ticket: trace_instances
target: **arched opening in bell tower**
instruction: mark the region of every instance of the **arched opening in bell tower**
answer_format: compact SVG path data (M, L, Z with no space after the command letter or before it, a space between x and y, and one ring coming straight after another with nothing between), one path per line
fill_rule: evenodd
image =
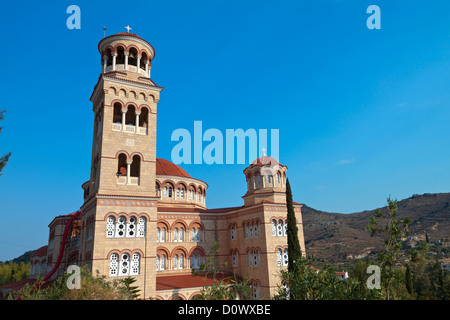
M107 58L107 66L112 66L112 51L109 47L107 50L106 48L105 55Z
M148 120L149 112L148 108L144 107L143 107L139 116L139 126L147 128L148 126Z
M126 114L126 119L125 121L126 125L130 125L135 126L136 124L136 108L133 106L129 106L127 111Z
M128 60L129 65L136 66L137 66L138 54L137 50L135 48L131 48L129 51L129 62Z
M133 177L139 178L140 176L141 159L139 155L134 155L132 159L133 160L131 165L130 172L130 176Z
M117 101L114 105L113 110L113 123L120 124L122 124L122 105L118 102Z
M125 64L125 52L124 48L120 46L121 47L117 47L117 53L116 64Z
M117 174L120 176L126 176L127 174L127 156L123 153L119 155L118 160L118 167Z
M141 61L140 68L141 69L145 71L146 70L146 66L145 65L147 60L148 62L148 55L144 52L143 52L141 57Z

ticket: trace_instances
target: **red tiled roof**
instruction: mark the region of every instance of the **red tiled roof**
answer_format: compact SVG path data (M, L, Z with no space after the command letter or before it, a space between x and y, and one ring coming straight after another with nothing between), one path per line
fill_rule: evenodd
M282 166L281 165L275 158L268 156L261 156L252 162L251 166L256 166L271 165L273 166L278 165Z
M47 254L47 246L44 246L38 249L33 253L31 257L37 256L41 257L42 256L46 256Z
M233 276L229 274L221 273L216 275L216 280L214 280L212 274L204 274L196 275L190 274L184 275L162 276L156 276L156 290L166 290L188 288L194 288L198 287L211 286L216 281L224 280L225 283L231 283Z
M189 174L183 169L177 165L167 160L158 158L156 160L156 175L163 175L180 176L182 177L191 178Z
M117 36L128 36L133 37L139 39L143 41L147 44L155 51L153 47L149 42L144 39L140 37L135 34L126 32L119 32L119 33L108 36L104 38L99 42L101 42L105 39ZM99 44L100 46L100 43Z
M229 207L225 208L207 209L196 208L190 207L192 208L186 207L158 207L157 210L159 212L176 212L197 213L224 213L243 208L242 206L240 207Z

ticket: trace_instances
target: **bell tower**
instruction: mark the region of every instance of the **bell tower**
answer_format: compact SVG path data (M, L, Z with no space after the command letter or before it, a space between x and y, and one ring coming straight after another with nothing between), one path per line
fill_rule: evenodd
M156 166L156 142L157 106L162 88L156 85L150 77L151 65L155 55L155 51L151 44L135 34L129 33L129 26L127 31L106 37L100 41L98 48L101 58L101 72L90 99L93 104L94 122L90 180L83 184L84 198L82 221L82 241L80 247L80 261L84 264L88 264L93 272L99 270L101 274L111 277L134 275L144 298L152 297L155 292L154 262L156 237L152 231L156 230L157 210L157 196L155 192Z

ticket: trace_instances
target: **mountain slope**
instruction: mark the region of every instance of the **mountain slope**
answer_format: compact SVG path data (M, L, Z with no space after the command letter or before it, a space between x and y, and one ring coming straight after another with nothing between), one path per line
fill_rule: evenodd
M303 224L307 254L332 262L341 261L350 257L362 257L372 252L382 249L383 241L381 236L371 237L367 229L370 216L374 214L375 210L366 211L350 214L330 213L317 210L304 205L302 209ZM400 218L408 216L412 221L409 228L409 235L416 236L424 240L427 233L430 240L442 239L450 236L450 193L440 193L438 194L430 194L416 195L398 202L398 214ZM380 208L383 213L387 213L387 208Z

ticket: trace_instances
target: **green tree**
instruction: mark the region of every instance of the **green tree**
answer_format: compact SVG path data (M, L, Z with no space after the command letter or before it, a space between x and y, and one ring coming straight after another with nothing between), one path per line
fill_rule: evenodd
M26 279L28 277L30 269L30 263L21 262L17 263L13 261L8 261L10 262L0 263L0 286L19 281Z
M209 252L204 263L200 266L200 270L194 272L194 274L199 275L201 271L204 275L205 281L211 276L213 280L213 284L202 287L201 292L201 299L206 300L233 300L238 298L242 300L247 300L252 299L252 289L248 277L240 278L233 274L232 276L227 274L224 270L226 270L228 265L227 263L220 264L217 256L220 251L220 249L217 242L214 243Z
M286 185L286 191L287 213L287 233L288 255L288 271L294 271L294 266L295 262L301 259L302 254L298 237L298 232L297 223L294 210L292 193L289 181L287 178Z
M11 156L11 152L10 152L6 154L5 154L0 157L0 177L2 174L2 172L9 160ZM6 113L6 111L4 110L2 111L0 111L0 121L3 120L4 120L4 113ZM4 127L0 127L0 133L3 128Z
M381 210L377 209L374 215L371 216L367 227L372 237L378 233L385 236L384 245L384 251L380 252L377 259L381 269L381 281L384 288L385 298L389 301L395 294L395 290L400 285L395 268L396 264L400 263L401 254L402 240L408 230L408 226L411 222L409 218L400 219L397 215L398 208L397 205L397 201L388 197L387 201L388 205L388 211L387 215L382 214ZM384 226L380 223L385 222Z
M407 290L409 294L413 294L413 283L412 279L411 268L410 264L407 264L406 267L405 281Z
M139 290L137 286L133 286L133 285L136 281L136 278L132 277L127 277L123 279L123 284L124 282L125 287L130 294L133 298L134 299L138 299L140 290Z
M364 284L350 278L344 281L339 279L336 274L336 270L330 265L326 263L320 265L314 257L307 257L296 261L294 265L295 271L293 272L285 269L280 271L279 275L281 282L273 299L278 300L355 300L376 299L379 295L378 290L368 290Z

